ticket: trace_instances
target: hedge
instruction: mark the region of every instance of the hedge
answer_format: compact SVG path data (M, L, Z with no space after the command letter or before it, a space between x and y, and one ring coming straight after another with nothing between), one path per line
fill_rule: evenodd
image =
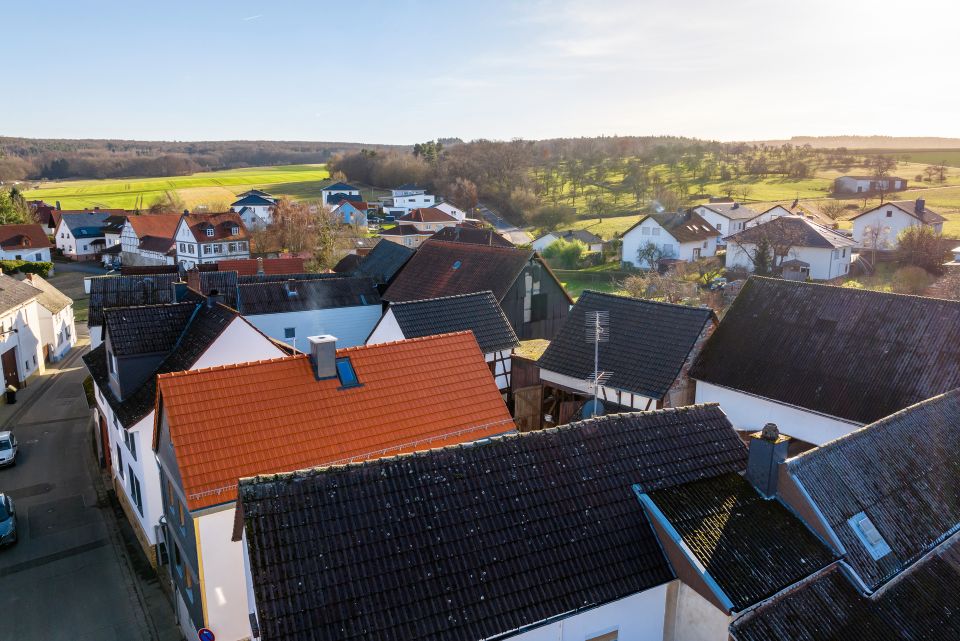
M22 273L34 273L46 278L53 267L53 263L44 261L36 262L20 260L0 260L0 268L5 274Z

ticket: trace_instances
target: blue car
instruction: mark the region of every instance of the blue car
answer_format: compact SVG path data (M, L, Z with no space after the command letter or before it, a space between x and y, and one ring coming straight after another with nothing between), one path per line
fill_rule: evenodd
M17 542L17 524L15 508L13 500L6 494L0 493L0 546L11 545Z

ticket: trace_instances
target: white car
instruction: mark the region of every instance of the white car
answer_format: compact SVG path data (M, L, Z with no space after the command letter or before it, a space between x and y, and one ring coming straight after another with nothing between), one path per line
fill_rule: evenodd
M3 467L16 464L16 457L18 450L18 445L15 435L10 431L0 431L0 467Z

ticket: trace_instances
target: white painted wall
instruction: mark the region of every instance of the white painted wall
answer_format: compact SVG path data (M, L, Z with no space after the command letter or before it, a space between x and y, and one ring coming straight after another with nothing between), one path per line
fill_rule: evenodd
M704 206L698 206L692 210L699 215L720 232L722 236L727 236L742 230L745 226L746 221L742 220L732 220L721 214Z
M810 264L810 277L815 280L829 280L848 274L852 256L852 248L848 247L836 249L822 248L798 247L792 249L785 260L797 259ZM729 243L724 264L727 269L743 269L749 272L754 271L754 266L749 256L753 256L757 245L749 243Z
M549 233L534 240L531 245L532 249L541 253L558 239L558 236L553 233Z
M660 248L664 258L673 258L688 261L695 261L695 250L699 249L700 257L708 257L716 255L717 237L711 237L701 241L681 243L676 239L653 218L648 218L640 224L632 228L623 238L622 261L647 270L651 267L645 261L641 264L637 257L638 251L650 242Z
M35 299L24 304L17 307L0 316L0 328L5 332L0 335L0 353L4 353L12 348L16 349L18 374L22 383L32 374L45 371L45 367L42 355L42 331L39 316L39 306Z
M98 238L88 238L76 239L66 224L61 221L56 230L55 239L55 245L67 256L90 256L96 254L98 246L91 243Z
M406 339L397 321L392 308L388 308L386 312L374 328L365 342L366 345L370 345L401 340Z
M406 213L413 209L434 206L435 202L435 196L421 193L394 197L392 209L402 209Z
M8 250L0 249L0 260L21 260L37 262L51 262L50 248L27 248Z
M202 594L206 607L207 627L213 631L218 641L237 641L250 638L251 634L248 615L250 610L248 604L242 542L232 540L236 508L232 505L228 508L206 513L196 518L198 537L198 549Z
M861 216L853 220L853 237L860 247L873 248L875 241L877 249L893 249L897 247L899 233L912 226L918 226L922 224L918 219L910 215L893 205L887 205ZM877 229L878 225L880 229L879 237L875 239L873 230Z
M664 636L664 641L726 641L729 634L728 628L732 618L709 602L693 589L678 580L675 582L676 588L674 607L671 612L668 607L668 616L673 616L673 621L666 626L671 633Z
M42 345L50 345L49 357L52 363L58 361L76 344L76 334L72 304L54 314L38 303L38 317L40 325Z
M456 218L459 223L465 220L467 216L465 212L447 202L441 202L433 205L438 209Z
M758 431L768 422L776 423L782 433L812 444L821 445L860 428L862 424L814 412L798 407L784 404L765 398L698 380L696 386L696 403L717 402L736 429L743 431Z
M618 641L663 641L667 588L667 583L604 605L572 615L561 620L507 638L516 641L584 641L593 637L616 630L618 631ZM727 637L723 637L717 641L725 641Z
M500 359L495 366L494 376L497 387L501 390L505 390L510 387L510 379L512 368L512 357L513 349L484 353L486 363L494 362L498 355Z
M381 314L381 305L370 305L270 314L250 315L246 316L247 320L270 337L283 341L303 351L309 351L307 337L325 334L337 336L337 348L363 345ZM285 338L285 328L295 328L295 339Z

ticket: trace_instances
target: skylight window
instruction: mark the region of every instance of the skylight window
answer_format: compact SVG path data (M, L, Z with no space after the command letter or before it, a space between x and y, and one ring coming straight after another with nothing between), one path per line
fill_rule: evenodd
M891 552L891 549L883 537L869 518L865 513L862 512L855 515L847 521L850 526L869 552L874 560L878 560Z
M459 260L458 260L453 263L452 269L456 270L460 268L462 264L463 263Z
M349 357L345 357L336 359L337 374L342 387L351 387L359 385L358 379Z

